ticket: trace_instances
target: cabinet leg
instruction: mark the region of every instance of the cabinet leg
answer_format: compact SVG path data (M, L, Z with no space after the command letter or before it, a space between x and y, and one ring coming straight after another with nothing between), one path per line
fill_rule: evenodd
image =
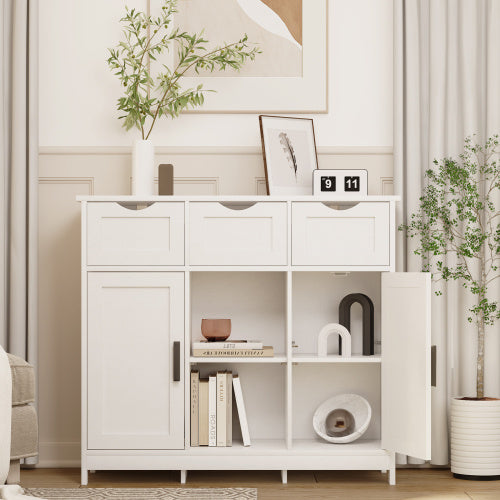
M392 452L390 455L389 479L389 484L391 485L395 485L396 483L396 454Z
M180 480L181 484L186 484L187 478L187 470L181 470L180 473Z
M81 485L85 486L88 485L88 471L87 469L82 467L81 470Z
M281 470L282 484L287 484L287 470Z
M389 470L389 484L391 485L395 485L396 483L396 471L395 467L394 467Z

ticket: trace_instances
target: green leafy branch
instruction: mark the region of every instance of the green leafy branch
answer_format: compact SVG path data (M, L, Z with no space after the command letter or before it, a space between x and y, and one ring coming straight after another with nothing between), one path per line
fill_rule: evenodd
M419 247L413 252L421 257L423 270L431 272L435 280L457 280L476 297L475 305L470 309L469 322L475 322L478 334L477 397L484 398L484 334L486 325L493 325L500 317L500 308L497 300L493 300L488 293L490 285L500 277L500 212L494 201L500 189L499 135L494 135L483 145L474 144L471 137L466 138L463 152L457 159L449 158L434 162L435 167L426 171L427 184L420 199L419 211L411 215L409 224L400 226L399 230L406 230L408 237L419 239Z
M180 80L190 68L195 71L206 70L211 72L229 69L240 70L247 61L252 60L261 52L257 47L251 47L246 35L236 42L228 43L209 51L207 49L208 40L203 37L203 32L198 34L189 34L173 27L173 17L177 11L177 0L165 0L159 17L151 16L137 10L126 8L126 14L121 20L124 38L115 48L109 49L108 66L119 79L124 89L124 95L118 99L118 110L125 113L119 117L127 131L136 126L140 130L143 139L148 139L158 118L165 115L173 118L178 117L183 110L200 106L204 104L204 93L213 91L204 89L202 83L195 88L183 89ZM165 52L175 51L178 63L171 69L165 64L161 64L161 70L155 75L151 74L150 61L157 61Z

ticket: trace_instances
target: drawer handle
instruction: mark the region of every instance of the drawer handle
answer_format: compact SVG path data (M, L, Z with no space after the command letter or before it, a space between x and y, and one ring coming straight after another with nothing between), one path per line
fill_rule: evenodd
M333 210L337 210L341 211L344 210L348 210L355 207L360 204L358 203L360 202L344 202L339 201L335 202L320 202L325 206Z
M218 202L223 206L231 210L245 210L254 206L258 202Z
M134 210L134 211L146 209L147 208L154 204L154 202L117 202L120 206L128 210Z

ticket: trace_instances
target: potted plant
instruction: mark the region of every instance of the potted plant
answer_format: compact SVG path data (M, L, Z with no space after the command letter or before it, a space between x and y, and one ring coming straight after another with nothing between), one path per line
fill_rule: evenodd
M500 479L500 399L485 397L484 378L485 327L494 325L500 317L498 298L492 296L492 283L499 278L500 256L500 213L498 205L500 182L499 137L495 135L487 140L484 145L474 144L470 137L465 140L464 151L457 159L449 158L434 162L435 167L426 171L425 176L428 182L420 199L418 211L412 215L408 224L400 226L399 230L407 230L407 237L419 239L419 247L413 252L421 257L424 271L431 271L433 279L456 280L474 297L474 305L468 312L467 320L475 325L477 337L476 394L451 400L451 469L455 477L467 479Z
M184 109L200 107L204 102L204 90L202 85L192 88L183 88L181 79L186 72L190 70L197 72L201 70L220 71L230 68L238 70L249 60L253 60L260 51L256 47L250 48L246 34L240 40L207 50L208 41L201 34L189 34L173 27L173 19L176 12L177 0L164 0L160 15L155 17L136 10L126 8L126 14L120 21L123 25L124 39L114 48L109 50L108 66L119 79L125 94L118 99L118 110L124 113L119 117L127 131L136 126L141 132L141 139L134 143L132 164L133 194L145 195L153 194L154 165L154 148L150 136L153 129L159 118L165 115L175 119ZM176 60L172 67L156 62L153 71L151 62L156 61L167 51L176 54Z

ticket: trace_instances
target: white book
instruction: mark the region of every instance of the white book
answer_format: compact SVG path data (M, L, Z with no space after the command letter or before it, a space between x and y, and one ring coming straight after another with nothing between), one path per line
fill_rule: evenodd
M226 426L227 404L226 385L227 379L226 372L222 371L218 371L216 376L217 390L217 401L216 405L217 409L217 446L226 447Z
M201 341L197 342L192 342L192 350L207 349L227 349L236 350L263 349L263 342L259 341L245 341L223 342L214 342Z
M245 408L241 386L240 380L238 375L233 375L233 386L236 404L239 418L242 436L244 446L250 446L251 444L246 413Z
M209 375L209 403L208 422L209 446L217 446L217 414L216 381L216 375Z

